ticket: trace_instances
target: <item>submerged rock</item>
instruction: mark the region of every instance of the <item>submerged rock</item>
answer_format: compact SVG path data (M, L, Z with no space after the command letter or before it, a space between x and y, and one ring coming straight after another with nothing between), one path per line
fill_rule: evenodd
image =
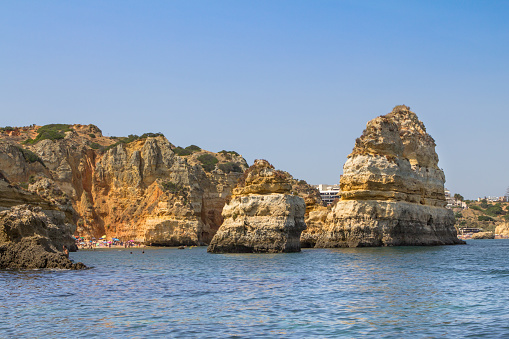
M355 146L344 166L344 173L340 179L341 199L332 209L323 232L317 242L316 247L344 247L459 244L465 243L457 238L453 212L445 208L446 204L444 189L445 175L438 165L438 156L435 151L435 141L426 131L424 125L407 106L396 106L392 112L369 121L363 135L356 140Z
M72 263L62 251L64 245L70 248L74 243L74 239L72 236L74 229L65 224L55 224L55 218L51 218L38 207L27 205L19 205L0 212L0 269L35 269L48 268L71 269L80 269L87 268L83 263Z
M276 170L266 160L256 160L253 166L249 168L233 190L233 194L229 202L224 206L222 214L224 221L208 247L208 251L214 253L262 253L295 252L300 251L300 234L306 227L304 220L306 206L303 198L291 193L292 186L290 177L284 172Z

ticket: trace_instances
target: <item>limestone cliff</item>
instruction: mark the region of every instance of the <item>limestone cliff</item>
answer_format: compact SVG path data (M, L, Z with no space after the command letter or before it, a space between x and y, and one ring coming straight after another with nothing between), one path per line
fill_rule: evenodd
M445 209L446 203L444 193L445 175L438 165L438 157L435 151L435 143L415 114L407 106L396 106L391 113L374 119L369 122L362 136L356 140L355 146L343 168L343 174L340 180L341 199L333 208L327 219L324 231L317 241L316 247L343 247L458 244L463 242L457 238L452 211Z
M194 146L191 151L175 147L163 135L149 133L140 137L132 135L126 138L104 137L100 129L93 125L57 125L35 126L0 131L0 170L8 180L64 206L74 213L78 235L98 238L105 234L109 238L115 237L125 240L136 240L147 244L164 245L200 244L209 242L222 221L221 211L227 197L247 166L245 160L234 152L211 153Z
M495 230L495 234L501 236L505 237L509 237L509 223L504 223L502 224L497 226Z
M235 187L230 200L223 208L224 221L208 247L208 251L214 253L245 252L262 253L291 252L300 251L300 236L305 227L304 217L306 206L303 198L297 195L291 194L292 186L291 178L284 172L276 170L266 160L256 160L254 164L247 170L242 178Z
M306 181L293 179L290 174L286 173L292 185L292 193L298 195L304 199L306 207L305 217L306 229L303 230L301 234L301 248L310 248L314 247L318 238L323 231L328 213L330 212L330 208L324 206L319 190L309 185Z

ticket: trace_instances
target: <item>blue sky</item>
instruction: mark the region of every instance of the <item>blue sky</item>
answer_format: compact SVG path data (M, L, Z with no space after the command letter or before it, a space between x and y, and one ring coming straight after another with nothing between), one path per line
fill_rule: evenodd
M267 159L277 167L313 184L338 182L347 156L370 119L389 112L397 104L407 104L418 115L436 141L440 167L444 169L449 190L469 198L491 195L503 195L509 185L507 141L509 86L509 1L247 1L123 1L0 1L0 125L20 126L32 124L65 123L96 124L108 136L162 132L174 144L184 146L195 144L212 151L237 150L251 163L257 158Z

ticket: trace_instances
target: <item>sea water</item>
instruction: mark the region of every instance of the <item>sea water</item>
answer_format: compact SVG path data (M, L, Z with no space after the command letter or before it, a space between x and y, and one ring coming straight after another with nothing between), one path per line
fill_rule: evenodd
M0 271L0 338L60 338L93 337L151 338L158 337L224 338L229 337L256 338L280 337L285 338L424 338L453 337L492 338L509 337L509 240L473 240L462 246L371 248L345 249L304 249L301 253L280 254L210 254L202 247L179 250L175 248L117 249L71 252L71 258L94 268L82 271Z

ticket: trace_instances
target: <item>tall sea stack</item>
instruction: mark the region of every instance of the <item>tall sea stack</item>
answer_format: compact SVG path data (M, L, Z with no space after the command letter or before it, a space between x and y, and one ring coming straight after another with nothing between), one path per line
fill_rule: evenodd
M285 172L277 170L265 160L256 160L254 164L249 168L233 190L233 195L224 207L222 214L225 220L213 238L208 248L209 253L263 253L296 252L300 251L300 239L301 233L306 227L304 220L306 207L304 199L292 193L291 177Z
M369 121L361 137L356 140L355 146L344 166L340 181L341 199L332 209L323 232L317 242L316 247L353 247L376 246L432 245L461 244L454 227L454 216L452 211L445 208L446 204L444 189L445 175L438 165L438 156L435 151L435 141L426 131L425 126L407 106L401 105L395 107L392 112Z

